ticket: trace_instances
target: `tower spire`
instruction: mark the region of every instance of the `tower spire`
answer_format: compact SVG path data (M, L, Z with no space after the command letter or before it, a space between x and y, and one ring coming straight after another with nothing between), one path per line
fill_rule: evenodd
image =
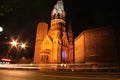
M71 21L69 21L68 32L68 33L72 33L72 30Z
M69 21L68 34L70 44L73 44L73 35L72 30L71 21Z
M65 14L63 2L62 0L58 0L53 9L51 15L52 19L65 19Z
M64 10L63 1L62 0L58 0L55 6L54 5L54 9L59 9Z

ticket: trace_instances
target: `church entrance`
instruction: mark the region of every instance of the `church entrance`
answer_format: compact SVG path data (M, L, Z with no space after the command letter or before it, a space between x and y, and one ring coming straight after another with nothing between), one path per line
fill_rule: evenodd
M67 55L65 50L62 50L61 56L62 60L61 58L62 62L62 63L66 63L66 61Z

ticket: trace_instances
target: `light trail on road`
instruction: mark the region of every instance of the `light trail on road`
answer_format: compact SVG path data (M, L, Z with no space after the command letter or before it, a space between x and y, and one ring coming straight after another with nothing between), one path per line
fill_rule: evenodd
M46 72L42 71L44 72L37 70L0 70L0 80L120 80L120 76L119 78L120 73L109 72L105 73L101 72L74 72L58 71L54 71L56 72L52 71L44 71Z

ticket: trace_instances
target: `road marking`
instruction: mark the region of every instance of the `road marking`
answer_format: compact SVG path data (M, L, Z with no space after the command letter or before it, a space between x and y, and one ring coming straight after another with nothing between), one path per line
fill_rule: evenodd
M112 80L120 80L118 79L110 78L106 78L94 77L80 77L68 76L62 76L50 75L41 75L39 76L46 77L52 77L57 78L55 77L60 78L67 78L80 79L98 79L96 80L100 79L99 80L103 79Z

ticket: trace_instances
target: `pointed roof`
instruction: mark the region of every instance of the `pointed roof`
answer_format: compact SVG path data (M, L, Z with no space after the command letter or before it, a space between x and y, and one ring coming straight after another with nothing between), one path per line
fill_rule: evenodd
M56 4L55 4L51 14L52 19L65 19L65 14L63 2L62 0L58 0Z
M63 1L62 0L58 0L55 6L54 5L54 9L56 9L59 10L57 9L64 10Z
M72 30L71 21L69 21L68 32L68 33L72 33Z

